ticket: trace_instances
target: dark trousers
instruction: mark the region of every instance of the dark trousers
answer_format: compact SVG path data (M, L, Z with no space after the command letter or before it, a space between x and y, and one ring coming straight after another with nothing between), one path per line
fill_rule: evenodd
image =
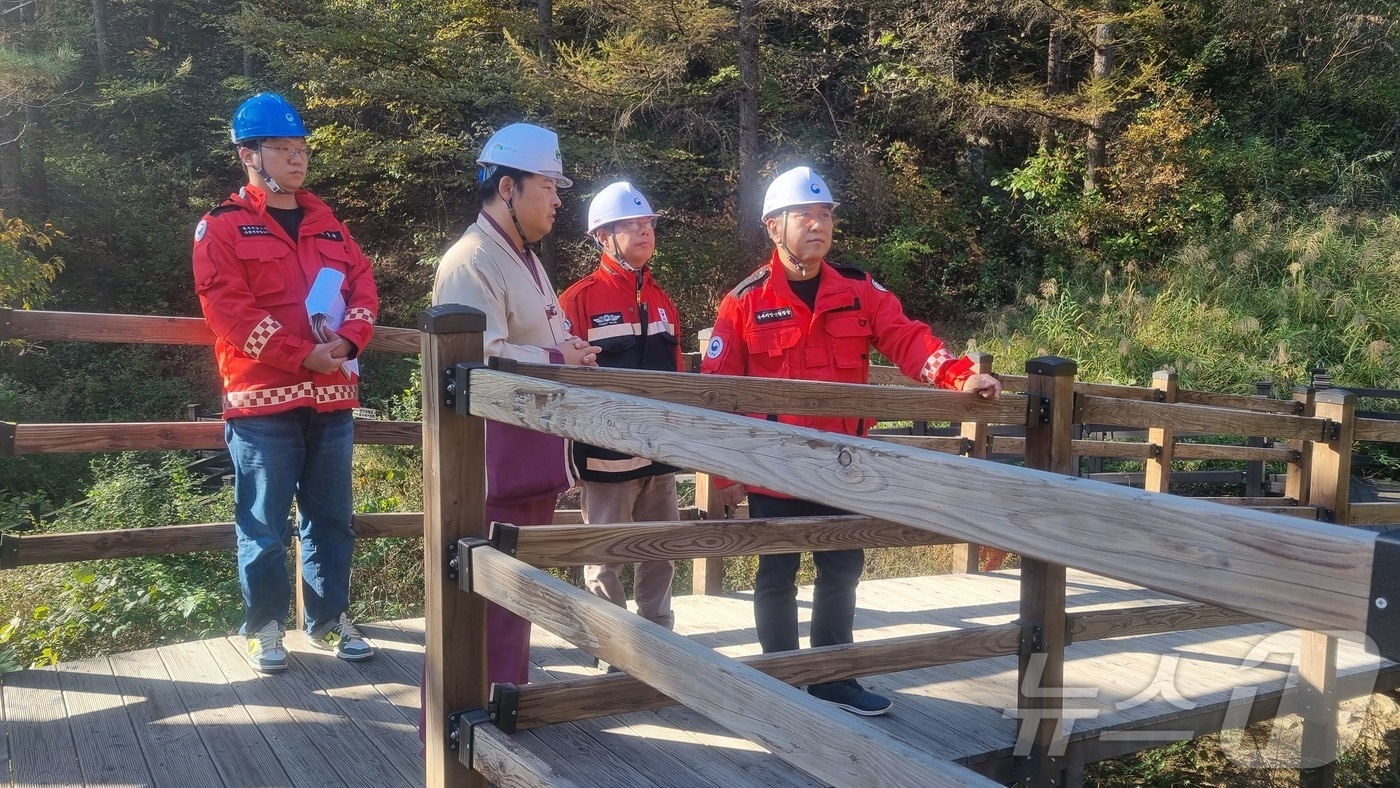
M864 567L864 551L860 549L813 552L816 574L810 632L810 645L814 647L852 643L857 586ZM796 575L799 569L801 553L760 555L755 585L755 619L758 637L764 654L799 649ZM779 498L751 492L748 497L750 517L755 519L844 515L850 512L805 500Z

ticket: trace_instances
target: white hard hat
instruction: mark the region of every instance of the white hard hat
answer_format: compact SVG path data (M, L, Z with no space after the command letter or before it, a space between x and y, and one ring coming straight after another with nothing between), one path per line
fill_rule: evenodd
M556 132L532 124L518 123L504 127L490 137L477 160L488 177L492 165L503 166L556 179L558 188L570 188L573 182L563 175L563 164Z
M602 226L626 219L656 216L645 196L629 182L621 181L610 184L597 194L590 203L588 214L588 230L590 234Z
M768 188L763 203L762 218L765 219L778 212L797 205L826 204L834 208L839 205L832 197L831 193L824 180L808 166L798 166L776 176Z

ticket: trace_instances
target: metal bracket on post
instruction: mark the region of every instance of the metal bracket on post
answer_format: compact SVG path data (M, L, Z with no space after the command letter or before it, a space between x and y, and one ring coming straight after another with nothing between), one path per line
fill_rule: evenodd
M480 362L463 362L444 370L444 406L453 408L457 415L464 416L470 415L469 409L470 401L470 374L474 369L487 369L487 364Z
M0 422L0 455L7 456L15 456L16 432L17 424L9 422Z
M467 749L468 756L465 762L473 764L474 752L474 731L476 727L491 722L491 716L487 709L477 708L450 713L447 717L447 746L450 751L457 751L464 743Z
M1043 628L1040 624L1032 623L1023 623L1020 640L1020 654L1024 656L1037 653L1044 653L1046 649Z
M1322 441L1329 443L1336 441L1341 437L1341 424L1329 418L1324 419Z
M22 537L0 532L0 569L11 569L19 566L19 550Z
M1033 427L1049 422L1051 417L1051 398L1027 393L1027 427Z
M468 545L463 557L458 548L458 542L454 542L447 545L447 579L458 584L461 589L468 593L475 593L472 584L472 554L478 548L492 546L488 540L478 537L473 537L460 540ZM465 578L460 580L458 576L465 572Z
M1043 744L1036 743L1031 746L1031 753L1017 759L1016 769L1018 780L1017 785L1034 786L1046 786L1053 788L1061 785L1062 780L1058 779L1060 769L1054 769L1060 764L1060 758L1048 755ZM1051 774L1041 774L1041 764L1051 767Z
M1395 660L1400 657L1400 573L1395 572L1394 568L1400 560L1400 531L1389 531L1377 535L1374 545L1366 631L1368 652L1373 645L1377 654L1386 659Z
M517 685L510 683L495 683L492 688L492 697L489 705L491 721L504 733L513 734L517 731L518 711L520 691Z
M1318 515L1317 519L1322 522L1333 523L1335 522L1335 510L1330 508L1322 507L1318 507Z
M1149 459L1161 459L1163 452L1163 446L1159 444L1148 444L1149 448Z
M490 528L490 542L498 551L511 556L515 556L517 551L520 527L512 524L492 521Z
M967 456L971 454L976 447L974 440L964 436L961 440L959 448L959 454L963 456Z

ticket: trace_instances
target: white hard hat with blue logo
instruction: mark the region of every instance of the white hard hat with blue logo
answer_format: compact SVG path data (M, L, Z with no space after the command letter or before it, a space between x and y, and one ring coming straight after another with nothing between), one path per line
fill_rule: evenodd
M786 171L774 178L765 195L762 211L762 218L766 219L779 212L792 207L802 205L824 204L834 208L839 205L833 198L824 180L809 166L799 166Z
M619 221L635 218L651 218L656 216L645 196L629 182L621 181L607 186L594 197L589 206L587 227L590 234L601 227Z
M553 178L559 188L570 188L573 182L563 174L563 166L557 133L533 124L515 123L498 130L487 142L476 162L482 167L482 181L487 180L496 166L503 166L526 172Z

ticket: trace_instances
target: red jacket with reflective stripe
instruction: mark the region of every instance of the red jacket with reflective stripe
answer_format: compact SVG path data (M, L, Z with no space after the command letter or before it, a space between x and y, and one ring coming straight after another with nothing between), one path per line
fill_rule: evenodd
M907 318L898 299L863 270L823 262L814 309L809 309L791 288L776 250L769 263L744 280L722 300L701 367L701 373L867 384L870 347L876 348L908 377L949 389L958 389L972 373L972 360L953 356L925 323ZM865 434L866 420L842 417L774 414L750 414L784 423L856 436ZM756 492L786 497L782 495L755 488Z
M571 333L601 348L598 361L599 366L664 371L683 371L683 357L679 343L680 315L671 298L652 279L649 267L639 272L625 270L607 254L603 254L598 268L565 290L560 299ZM587 481L616 482L673 472L677 468L575 441L574 460L581 477Z
M305 303L312 283L323 268L333 268L345 274L341 292L346 304L345 320L336 332L361 351L371 339L378 310L378 298L370 264L344 225L324 202L304 190L296 193L297 204L305 211L295 240L265 211L266 194L249 184L205 216L196 229L193 254L195 284L206 322L216 335L215 352L223 384L225 417L269 415L305 406L327 411L358 407L358 377L338 370L330 374L317 374L301 365L316 345Z

